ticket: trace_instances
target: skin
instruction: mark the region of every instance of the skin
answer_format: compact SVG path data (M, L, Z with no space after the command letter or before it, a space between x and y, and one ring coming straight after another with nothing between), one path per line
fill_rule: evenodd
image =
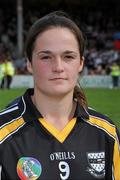
M72 118L75 108L75 104L73 101L73 93L75 85L76 85L79 73L82 71L84 61L80 57L79 46L77 41L73 33L67 28L56 27L51 29L47 30L38 36L35 42L34 49L32 53L32 63L28 61L27 67L29 71L33 74L34 82L34 94L32 98L33 102L46 120L54 125L58 129L62 129L68 122Z

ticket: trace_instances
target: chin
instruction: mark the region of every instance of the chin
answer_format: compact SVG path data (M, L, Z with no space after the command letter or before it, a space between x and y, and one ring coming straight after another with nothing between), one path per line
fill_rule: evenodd
M64 89L60 90L61 89L57 90L53 90L50 94L53 96L58 96L59 97L64 96L68 94L74 90L72 89L66 89L62 90Z
M46 87L42 88L41 87L37 88L40 90L38 91L47 96L55 97L58 96L59 97L60 96L64 96L70 93L71 92L73 92L74 87L73 86L71 87L67 87L63 86L65 87L59 87L61 86L57 87L53 86L55 87L48 87L50 88Z

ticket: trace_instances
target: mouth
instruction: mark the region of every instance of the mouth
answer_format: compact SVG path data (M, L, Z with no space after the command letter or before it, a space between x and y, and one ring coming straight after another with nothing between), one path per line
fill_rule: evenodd
M67 80L67 78L57 77L59 78L52 78L49 80L53 81L62 80Z

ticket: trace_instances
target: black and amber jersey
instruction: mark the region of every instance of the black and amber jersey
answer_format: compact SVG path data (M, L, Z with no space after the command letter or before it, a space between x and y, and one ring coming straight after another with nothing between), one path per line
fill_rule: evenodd
M21 98L19 98L18 102L12 105L5 110L0 113L0 155L1 175L1 180L38 180L36 179L45 180L106 180L120 180L120 137L118 131L113 123L106 116L102 115L91 109L89 109L86 111L78 104L73 118L66 126L62 131L59 131L45 120L42 116L37 110L32 101L30 96L33 94L33 90L29 89Z

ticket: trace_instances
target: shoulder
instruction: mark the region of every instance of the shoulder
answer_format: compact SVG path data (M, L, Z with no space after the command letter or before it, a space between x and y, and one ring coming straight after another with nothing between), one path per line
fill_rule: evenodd
M101 113L90 107L89 106L88 111L90 118L95 118L97 120L106 121L112 124L113 124L113 121L106 115Z
M6 107L11 107L18 104L21 98L21 96L18 97L10 102Z
M22 127L23 127L25 123L23 117L22 117L24 110L23 108L22 112L18 105L18 103L14 103L16 104L13 104L9 107L8 107L2 111L0 113L0 144L9 137L15 133Z
M88 108L89 118L89 120L87 122L92 126L93 126L102 131L106 134L113 138L114 139L115 139L118 131L115 125L111 119L107 116L98 112L95 110L91 108Z

